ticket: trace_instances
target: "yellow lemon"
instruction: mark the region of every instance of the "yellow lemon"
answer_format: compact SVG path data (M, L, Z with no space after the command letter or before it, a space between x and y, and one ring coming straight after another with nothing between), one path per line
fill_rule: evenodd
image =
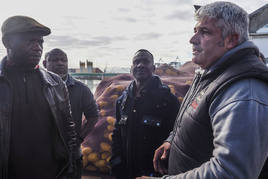
M108 163L110 161L111 157L110 155L106 160Z
M91 147L86 147L82 148L82 153L83 155L87 155L92 152L92 151Z
M110 99L114 101L120 96L116 95L111 95L110 98Z
M101 151L105 151L110 152L111 151L111 147L108 143L102 142L100 145Z
M108 131L113 131L114 127L113 125L108 125L107 128Z
M105 91L106 92L107 92L111 91L112 87L110 86L106 88Z
M110 133L108 134L108 138L111 142L112 140L112 134L114 133Z
M97 153L90 153L87 158L89 160L87 161L94 162L98 160L98 156Z
M108 138L109 134L109 133L106 129L104 132L104 137L107 138Z
M96 171L98 169L96 167L89 165L91 166L86 167L86 170L92 171Z
M101 117L102 115L102 117L106 115L106 112L104 110L100 110L99 113Z
M109 124L114 125L116 120L114 117L110 116L109 115L106 119Z
M115 87L116 91L120 92L124 90L124 86L122 85L118 85Z
M109 103L105 101L99 101L98 104L100 108L101 108L107 105Z
M102 167L104 167L106 165L106 161L104 160L99 160L95 162L94 165L99 168Z
M111 156L111 153L107 152L103 152L101 155L101 159L104 159L102 160L109 158L107 157Z
M82 159L83 164L83 168L85 168L88 163L88 161L87 156L83 156Z

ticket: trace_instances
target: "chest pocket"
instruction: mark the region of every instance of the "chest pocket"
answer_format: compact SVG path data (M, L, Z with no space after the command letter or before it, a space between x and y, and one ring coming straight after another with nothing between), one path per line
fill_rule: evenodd
M141 133L143 140L144 144L148 144L152 145L157 143L159 142L162 135L164 134L162 134L163 126L162 128L163 123L162 119L160 117L156 116L148 115L144 115L142 118L141 122L142 128L143 129Z
M148 127L152 127L159 128L163 125L162 124L161 118L156 117L154 116L148 115L144 115L142 119L142 122L143 126Z

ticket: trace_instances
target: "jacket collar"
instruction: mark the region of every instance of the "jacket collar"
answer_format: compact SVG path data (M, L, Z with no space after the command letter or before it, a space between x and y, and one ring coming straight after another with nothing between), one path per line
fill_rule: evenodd
M67 86L71 86L75 85L75 81L71 75L69 74L68 73L67 78L66 84Z
M5 59L8 57L5 57L1 60L0 65L0 76L4 76L4 67L6 64L7 60Z
M39 66L40 75L41 73L41 78L42 78L44 83L49 86L56 86L60 84L52 77L52 73L53 75L54 73L48 71L40 67Z
M157 75L153 75L152 77L147 83L144 87L141 92L144 96L145 95L151 91L151 89L158 88L162 86L162 83L160 79ZM135 89L136 91L136 85L135 81L132 81L128 88L127 89L129 95L133 96L134 92Z
M143 95L141 96L145 96L150 94L152 89L154 89L161 88L163 84L162 83L158 75L153 75L151 79L148 82L144 88L142 92ZM133 94L136 87L136 86L134 79L123 93L122 95L123 97L121 105L124 108L126 104L129 99L133 98Z
M258 48L253 42L249 41L246 41L232 49L227 52L214 64L208 69L205 70L202 76L204 76L202 78L203 80L220 73L230 66L240 62L240 61L244 60L244 57L251 54L252 55L256 55L256 57L258 56L259 52Z
M207 74L208 73L212 72L219 68L222 64L228 63L227 61L233 57L231 56L237 55L235 54L241 51L243 51L247 49L251 49L255 51L256 54L259 54L259 51L257 46L251 41L246 41L237 46L227 52L214 64L207 70Z
M49 72L40 67L38 67L38 69L41 75L40 75L43 81L46 85L53 86L57 86L59 83L53 79L52 75L48 73L52 73L50 72ZM4 76L4 69L7 62L7 57L5 57L1 60L0 65L0 76Z

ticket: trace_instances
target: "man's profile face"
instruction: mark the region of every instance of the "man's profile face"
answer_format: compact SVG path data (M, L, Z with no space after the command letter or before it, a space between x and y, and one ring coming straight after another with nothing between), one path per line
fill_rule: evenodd
M137 81L142 82L147 80L150 78L151 78L155 68L153 62L152 56L149 53L145 52L140 52L136 53L133 59L132 64L131 70L132 74Z
M66 54L62 52L63 53L58 52L56 53L50 52L46 59L46 67L48 71L51 71L57 74L62 77L64 77L68 72L68 60Z
M222 32L220 28L216 26L216 19L206 18L199 22L197 23L194 29L194 34L192 38L191 37L190 42L192 45L192 55L193 53L192 61L199 66L204 69L208 68L222 56L228 49L225 47L225 43L223 38L222 37Z
M41 58L43 49L43 36L40 35L40 33L18 33L20 34L15 34L9 37L9 47L11 50L11 57L14 61L15 63L19 65L31 67L35 67L39 62Z

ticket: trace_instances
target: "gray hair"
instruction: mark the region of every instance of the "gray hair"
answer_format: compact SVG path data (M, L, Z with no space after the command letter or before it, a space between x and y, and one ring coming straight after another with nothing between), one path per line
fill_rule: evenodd
M248 40L248 32L249 22L248 13L243 9L237 5L233 3L229 2L220 1L212 3L211 3L201 7L196 11L195 16L196 20L200 22L201 21L206 18L212 18L217 20L216 26L217 25L222 31L222 37L223 39L229 35L233 34L237 34L239 35L239 39L238 40L239 44L247 40Z

